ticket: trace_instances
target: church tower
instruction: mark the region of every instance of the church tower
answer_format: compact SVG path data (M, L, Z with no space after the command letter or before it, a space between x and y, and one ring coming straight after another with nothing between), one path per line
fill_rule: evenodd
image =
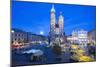
M55 27L56 23L55 10L54 6L53 4L50 12L50 44L52 44L55 38Z
M51 11L50 14L51 12L50 16L51 14L50 21L51 19L50 24L50 31L51 37L55 32L55 26L56 22L55 11L54 5L52 5Z
M55 13L54 5L52 5L51 12L51 16L50 21L51 19L50 24L50 30L51 34L54 34L55 32L55 26L56 22Z
M55 10L54 6L53 4L50 12L50 45L54 45L54 43L59 43L60 46L60 44L64 38L63 39L64 31L64 27L63 29L64 25L64 19L61 12L60 13L58 20L58 23L56 23Z
M62 12L60 12L60 15L58 21L60 32L61 35L63 35L64 31L64 19L62 15Z

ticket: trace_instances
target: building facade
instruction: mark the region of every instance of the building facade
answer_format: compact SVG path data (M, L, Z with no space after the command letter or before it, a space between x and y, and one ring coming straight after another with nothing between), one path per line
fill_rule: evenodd
M34 43L38 42L36 43L43 42L47 42L47 40L48 42L47 37L40 35L34 34L30 32L26 32L22 30L18 29L14 29L16 28L12 29L11 34L11 43L13 44L26 43Z
M88 41L89 43L93 43L94 42L95 44L96 40L96 30L91 30L93 31L88 32Z
M27 42L27 33L21 30L17 29L12 29L11 32L11 39L12 43L16 42L20 43L25 42Z
M64 35L64 19L61 12L60 11L60 15L58 21L58 23L55 16L55 12L56 12L53 4L51 10L50 15L51 15L50 22L50 44L54 43L56 41L57 42L61 41L60 40Z
M87 44L88 42L88 32L84 30L80 30L79 32L78 30L78 36L79 44Z
M88 42L88 32L84 30L76 30L78 31L75 30L73 31L72 32L72 37L71 37L67 39L71 40L72 43L83 44L87 44Z

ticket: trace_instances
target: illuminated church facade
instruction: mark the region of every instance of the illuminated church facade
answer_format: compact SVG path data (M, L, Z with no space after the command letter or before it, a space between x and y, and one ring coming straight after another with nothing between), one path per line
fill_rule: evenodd
M63 40L64 34L64 16L63 18L61 11L58 19L58 21L57 23L55 12L56 12L53 4L51 10L50 14L51 18L50 16L50 44L57 42L58 42L60 46L60 42Z

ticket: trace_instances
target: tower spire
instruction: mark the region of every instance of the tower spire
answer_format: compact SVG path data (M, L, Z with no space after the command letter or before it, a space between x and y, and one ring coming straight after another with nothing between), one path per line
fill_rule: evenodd
M51 10L51 12L55 12L54 4L53 3Z
M60 14L59 19L63 19L62 12L60 12Z
M60 28L60 32L62 36L64 32L63 24L64 26L64 19L62 15L62 12L60 12L60 17L59 15L58 23Z

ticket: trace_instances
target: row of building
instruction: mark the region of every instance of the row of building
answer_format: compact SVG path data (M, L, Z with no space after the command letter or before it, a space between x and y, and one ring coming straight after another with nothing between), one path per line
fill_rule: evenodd
M15 29L15 28L11 30L11 43L18 42L19 43L23 43L21 42L26 43L37 41L41 41L46 40L46 37L45 37L41 35L37 35L30 32L26 32L22 30L18 29Z
M96 41L96 31L94 30L89 32L85 30L75 30L71 32L73 33L69 36L67 36L67 40L72 43L82 44L93 43Z

